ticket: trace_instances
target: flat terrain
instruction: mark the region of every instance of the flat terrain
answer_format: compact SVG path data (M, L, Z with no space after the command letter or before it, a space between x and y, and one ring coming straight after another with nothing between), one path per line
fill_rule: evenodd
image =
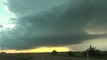
M0 60L86 60L86 58L78 57L64 56L55 56L48 54L6 54L4 55L0 55ZM107 60L107 59L99 59L91 58L88 60Z
M74 57L70 57L58 56L50 56L40 55L36 56L36 54L33 59L36 60L86 60L86 58ZM89 59L92 60L105 60L103 59Z

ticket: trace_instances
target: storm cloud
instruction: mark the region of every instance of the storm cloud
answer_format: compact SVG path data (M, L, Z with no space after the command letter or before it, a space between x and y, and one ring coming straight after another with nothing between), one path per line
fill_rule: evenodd
M98 38L102 38L107 37L107 26L106 28L107 22L107 6L107 1L105 0L6 0L8 1L7 4L9 8L9 9L16 17L17 23L16 27L2 35L3 37L4 43L8 49L26 49L39 47L46 46L64 46L72 44L80 43L80 42L92 39Z

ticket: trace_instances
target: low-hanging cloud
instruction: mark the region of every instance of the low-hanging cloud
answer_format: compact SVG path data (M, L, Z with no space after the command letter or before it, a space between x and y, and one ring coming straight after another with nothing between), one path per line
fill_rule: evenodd
M104 1L98 0L75 0L77 1L73 0L37 0L6 0L8 1L8 5L9 9L16 17L18 22L16 27L12 30L2 35L5 36L1 39L3 39L5 44L7 48L12 49L26 49L39 47L44 46L63 46L71 44L79 43L83 41L92 39L97 38L102 38L107 36L106 34L95 34L93 35L88 33L86 33L91 31L93 32L97 31L101 32L103 31L107 32L103 29L107 29L106 27L107 23L106 17L107 12L107 8L106 6L107 1L103 0Z

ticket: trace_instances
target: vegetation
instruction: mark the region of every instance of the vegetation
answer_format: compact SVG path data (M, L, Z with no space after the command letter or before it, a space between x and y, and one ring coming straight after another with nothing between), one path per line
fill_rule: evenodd
M74 53L72 51L68 51L67 54L69 56L74 56Z
M55 50L53 50L51 54L53 55L57 55L59 53Z
M1 53L0 58L0 60L48 60L52 59L57 60L80 60L78 59L82 60L86 60L86 58L85 57L89 55L89 59L94 60L100 59L104 60L102 59L107 59L107 51L101 51L90 45L90 46L87 50L83 52L74 52L70 51L66 52L58 52L55 50L54 50L50 53L36 53L38 54L33 53L25 54L27 53L15 54ZM82 53L82 56L81 54ZM49 55L50 54L52 55Z
M94 57L97 56L95 57L102 56L102 54L100 50L96 49L96 47L92 47L90 44L90 46L87 50L83 52L83 56L87 56L87 54L90 56Z

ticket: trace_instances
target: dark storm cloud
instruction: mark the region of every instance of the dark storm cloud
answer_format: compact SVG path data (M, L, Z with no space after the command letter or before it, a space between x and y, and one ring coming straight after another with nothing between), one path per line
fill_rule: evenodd
M8 0L8 4L10 11L14 13L16 15L18 22L17 26L11 31L3 35L4 36L8 38L2 38L6 44L7 48L16 49L26 49L38 47L45 46L60 46L72 44L79 43L86 40L90 40L90 39L106 37L107 36L106 34L102 34L96 35L98 34L92 35L88 34L86 30L90 30L94 29L95 30L99 28L103 29L101 30L102 32L104 28L105 30L106 28L107 20L106 16L107 12L106 3L107 1L103 0L104 1L98 0L65 0L67 1L63 0L27 0ZM9 34L9 36L6 35Z

